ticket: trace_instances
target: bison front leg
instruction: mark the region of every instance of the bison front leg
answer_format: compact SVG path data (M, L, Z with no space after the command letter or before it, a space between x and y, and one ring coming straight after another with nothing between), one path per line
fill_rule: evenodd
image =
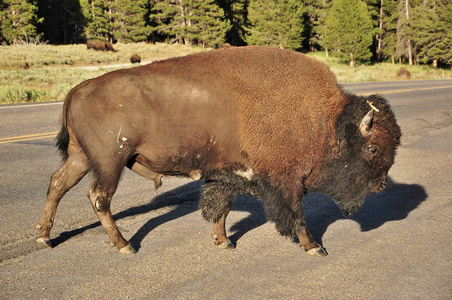
M300 243L300 247L305 250L308 254L316 256L326 256L327 254L323 247L316 242L308 230L306 224L302 207L302 193L296 191L291 193L289 188L287 193L283 193L281 189L274 188L270 185L264 182L260 185L259 197L264 202L267 216L269 220L275 223L276 228L281 235L294 238L296 235L298 238ZM284 195L292 195L294 196L288 197Z
M294 230L298 238L300 243L300 247L305 250L309 254L315 256L326 256L327 254L326 250L320 245L315 241L308 229L304 217L304 213L302 208L301 201L300 201L293 210L295 217L294 226Z
M232 243L228 238L226 234L226 230L225 226L226 222L226 218L230 210L230 208L223 213L219 221L214 223L213 227L212 236L215 241L215 245L223 249L234 249L234 245Z
M226 218L232 206L233 201L236 195L236 193L226 186L217 182L207 182L203 187L203 191L200 198L200 205L203 217L207 220L214 222L212 236L215 241L215 245L223 249L234 249L234 246L227 236L226 231Z

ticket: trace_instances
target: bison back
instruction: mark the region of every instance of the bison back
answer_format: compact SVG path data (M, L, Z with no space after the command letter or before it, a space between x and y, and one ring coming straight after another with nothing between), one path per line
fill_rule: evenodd
M116 147L121 140L115 137L122 135L126 138L128 147L134 148L148 158L150 167L159 172L184 172L191 168L214 169L240 165L275 178L291 170L301 177L308 173L334 142L334 127L337 116L343 109L346 100L333 75L325 65L302 54L291 51L257 46L247 47L232 47L158 62L125 70L114 71L92 80L74 93L72 106L74 127L85 133L81 135L90 144L100 136L106 140L93 146L102 150Z

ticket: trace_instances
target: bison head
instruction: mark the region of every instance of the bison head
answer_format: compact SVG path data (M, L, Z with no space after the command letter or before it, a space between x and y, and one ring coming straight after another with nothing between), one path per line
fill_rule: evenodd
M336 135L339 147L339 154L329 156L326 162L324 171L315 185L315 190L333 197L340 207L344 215L348 217L357 212L363 205L365 196L372 193L381 191L386 187L388 171L393 164L396 150L400 142L401 132L393 113L384 98L374 95L366 98L349 95L350 101L336 121Z

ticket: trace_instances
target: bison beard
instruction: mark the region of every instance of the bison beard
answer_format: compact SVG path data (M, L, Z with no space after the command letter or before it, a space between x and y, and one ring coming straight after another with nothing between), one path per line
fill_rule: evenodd
M334 76L324 64L296 52L265 47L233 47L167 60L129 69L115 71L79 84L68 93L63 106L63 126L58 137L57 145L64 159L62 167L52 175L42 218L37 227L40 231L37 241L51 247L50 232L60 199L89 172L93 172L93 181L88 196L94 210L108 234L112 245L116 245L122 253L134 253L133 247L121 234L111 215L110 202L125 166L145 178L153 180L157 189L161 185L162 176L179 175L205 181L200 200L200 206L203 217L214 223L212 234L216 245L226 249L234 247L226 235L226 219L237 193L254 196L263 201L268 219L275 223L277 231L287 237L298 237L301 247L311 255L323 256L327 253L313 238L307 229L302 208L302 197L308 193L321 192L333 197L345 215L349 216L360 209L367 194L380 191L386 184L388 171L392 165L401 134L393 113L385 99L379 96L359 97L345 93L337 83Z

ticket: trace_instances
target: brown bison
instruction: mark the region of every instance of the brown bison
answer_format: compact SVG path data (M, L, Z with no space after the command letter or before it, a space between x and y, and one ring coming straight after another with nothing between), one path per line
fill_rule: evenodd
M133 63L140 63L141 61L141 57L137 54L136 53L132 55L130 59L130 62Z
M360 209L367 194L383 190L402 133L386 100L379 96L360 97L345 93L337 84L334 76L325 65L300 53L272 48L252 46L238 48L232 47L153 63L149 65L110 72L100 77L83 82L71 90L65 99L63 111L63 126L59 134L57 144L65 160L61 168L52 175L42 219L37 226L40 230L37 241L51 247L50 233L58 203L65 193L90 171L94 174L88 196L93 208L110 238L111 244L117 246L121 253L134 253L134 248L123 237L114 222L110 210L110 203L124 167L154 181L156 187L160 186L162 176L185 176L205 181L200 201L202 216L213 223L213 235L216 245L225 248L233 247L226 234L225 221L237 193L257 196L264 203L268 219L275 223L278 231L285 236L298 237L301 247L311 255L324 256L327 252L313 239L306 226L302 205L302 196L312 192L322 192L333 197L345 215L350 216Z
M224 48L228 48L233 46L229 43L225 43L218 45L217 49L218 48L219 49Z
M99 40L91 40L87 42L87 49L92 49L100 51L110 51L114 52L115 51L111 42L106 42Z
M401 67L398 72L396 76L397 78L401 78L405 77L407 79L411 79L411 74L408 70L403 67Z

